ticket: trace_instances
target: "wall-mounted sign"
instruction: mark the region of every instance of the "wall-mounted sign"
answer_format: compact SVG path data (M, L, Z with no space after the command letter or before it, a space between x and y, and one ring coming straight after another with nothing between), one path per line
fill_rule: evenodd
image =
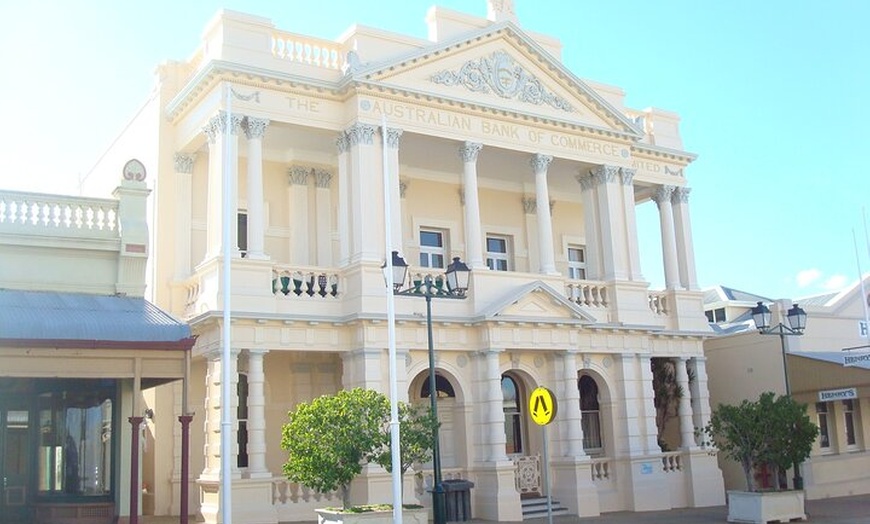
M859 366L870 363L870 352L864 351L859 352L855 351L843 353L843 365L846 367L855 366Z
M846 389L828 390L819 392L819 400L823 402L841 400L855 399L858 397L856 388L844 388Z

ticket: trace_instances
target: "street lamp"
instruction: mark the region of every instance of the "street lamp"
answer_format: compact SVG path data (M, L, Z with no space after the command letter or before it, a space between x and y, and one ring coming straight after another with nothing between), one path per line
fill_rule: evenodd
M432 298L465 299L469 284L471 270L458 257L454 257L443 276L433 277L427 273L422 280L408 281L408 265L397 251L392 251L393 293L399 296L413 296L426 298L426 316L428 339L429 379L430 408L434 419L438 422L437 401L431 305ZM434 481L432 492L434 524L444 524L446 520L445 493L442 483L439 438L439 425L435 423L432 438ZM386 279L388 269L387 264L383 266Z
M806 312L795 303L786 314L788 325L781 323L771 327L771 313L768 307L760 301L751 310L753 321L759 333L763 335L778 335L780 339L784 374L786 395L791 397L791 392L786 354L785 335L802 336L806 326L807 316ZM799 468L800 464L796 462L793 466L794 472L793 484L795 489L803 489L803 483Z

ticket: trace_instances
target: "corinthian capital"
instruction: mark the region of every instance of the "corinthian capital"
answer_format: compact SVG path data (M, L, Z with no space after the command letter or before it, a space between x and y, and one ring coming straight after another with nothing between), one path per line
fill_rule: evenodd
M628 186L632 185L634 177L636 173L636 169L622 167L620 169L621 181L623 185Z
M248 140L255 139L263 139L266 129L270 122L270 120L250 117L245 117L245 133Z
M331 173L325 170L321 169L317 169L314 173L315 177L315 183L317 188L325 189L329 188L332 177Z
M190 154L182 153L176 153L174 156L175 171L178 173L192 174L195 160L195 156Z
M538 154L534 154L530 160L530 164L536 174L541 172L545 172L554 158L550 155Z
M300 166L292 166L288 169L289 181L291 185L307 185L308 177L311 172L311 168Z
M681 203L685 204L688 203L688 198L692 188L681 186L674 188L672 196L672 203L676 204Z
M482 148L482 144L467 141L459 148L459 153L464 163L476 162L478 155Z
M602 184L613 182L619 171L619 167L610 165L598 165L590 171L590 173L597 183Z
M345 153L349 150L350 144L349 139L345 131L340 132L335 141L339 154Z
M386 133L387 133L386 140L387 147L391 149L398 149L399 147L400 139L403 133L403 130L398 128L387 128ZM383 128L381 128L381 132L383 133Z
M593 188L595 184L595 181L591 174L581 172L574 177L581 186L581 190L585 192Z
M375 131L375 127L368 124L356 123L346 130L350 143L351 147L359 145L372 145Z
M672 194L674 190L674 186L664 185L657 187L651 198L656 203L659 208L664 204L670 203Z

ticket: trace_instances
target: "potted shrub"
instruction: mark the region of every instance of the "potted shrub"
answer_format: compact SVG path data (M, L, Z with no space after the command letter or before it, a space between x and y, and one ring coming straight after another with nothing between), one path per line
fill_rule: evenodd
M720 405L713 413L705 432L726 456L740 463L746 479L747 491L728 491L728 522L767 522L772 520L787 521L791 519L805 519L804 504L804 492L800 490L782 491L778 480L780 472L787 470L791 464L801 463L809 457L813 443L818 435L818 429L806 413L806 405L795 402L790 396L777 396L771 392L765 392L755 401L744 400L740 405ZM756 481L756 474L759 470L768 472L774 480L772 488L762 488Z
M370 462L390 462L389 435L384 437L385 428L389 428L390 402L384 395L375 391L356 388L316 398L310 402L300 404L288 414L289 422L282 427L282 448L288 451L288 458L282 468L287 479L323 493L339 491L342 501L341 508L317 509L319 523L392 522L392 506L388 504L351 505L350 486L354 478L362 472L363 466ZM422 507L403 509L403 514L408 522L425 524L428 512ZM418 446L409 444L410 458L419 454ZM407 418L415 412L406 407L401 410ZM407 469L403 460L403 472ZM404 448L401 455L406 455Z

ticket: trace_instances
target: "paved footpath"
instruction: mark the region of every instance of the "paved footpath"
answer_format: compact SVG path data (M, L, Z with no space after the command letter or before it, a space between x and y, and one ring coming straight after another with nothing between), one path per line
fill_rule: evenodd
M727 519L727 508L722 506L708 508L684 509L650 512L624 512L608 513L600 517L580 518L573 516L553 517L554 524L695 524L724 523ZM820 524L870 524L870 495L856 496L807 501L808 520L802 522ZM175 524L179 522L178 517L141 517L140 524ZM523 521L528 524L548 524L547 517ZM496 524L491 521L474 519L471 524ZM301 524L310 524L315 521L309 521ZM194 518L191 523L197 522Z

